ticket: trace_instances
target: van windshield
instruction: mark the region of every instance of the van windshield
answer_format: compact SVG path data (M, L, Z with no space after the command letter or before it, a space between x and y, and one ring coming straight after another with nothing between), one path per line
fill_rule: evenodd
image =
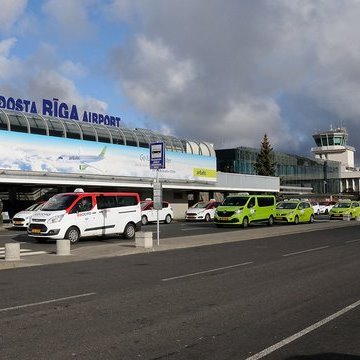
M224 201L222 205L225 206L245 206L249 198L250 197L227 197Z
M49 199L46 203L41 210L44 211L53 211L64 210L68 208L74 201L74 200L78 198L78 196L76 195L62 194L58 194Z

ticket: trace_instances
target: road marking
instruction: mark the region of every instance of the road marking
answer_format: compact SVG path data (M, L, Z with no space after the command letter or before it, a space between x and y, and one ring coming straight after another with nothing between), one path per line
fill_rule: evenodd
M360 305L360 299L354 303L325 318L289 337L284 339L281 341L256 354L247 358L246 360L256 360L266 356L284 346L311 332L331 321L337 318Z
M299 254L315 251L325 249L329 247L330 246L324 246L322 247L321 247L310 249L305 250L297 252L286 254L282 255L285 257Z
M359 242L360 240L360 239L356 239L354 240L350 240L344 242L346 243L350 243Z
M209 270L198 272L182 275L174 277L161 279L161 281L169 281L184 278L199 275L214 272L229 269L237 267L243 266L254 263L252 262L247 262L245 263L237 264L229 266L217 268Z
M193 228L180 229L183 231L187 231L198 230L202 230L205 228L201 227L196 227L198 228L195 227Z
M6 308L0 309L0 312L22 309L24 308L42 305L52 303L64 301L78 298L90 296L97 294L95 293L84 293L86 294L81 294L67 297L55 299L34 303L33 303L22 305Z
M33 251L30 249L20 249L20 256L41 255L39 254L47 254L50 252L42 251ZM0 259L1 259L5 258L5 247L0 247Z

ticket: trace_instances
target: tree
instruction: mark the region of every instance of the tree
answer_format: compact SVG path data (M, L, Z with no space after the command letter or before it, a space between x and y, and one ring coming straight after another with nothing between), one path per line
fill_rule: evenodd
M255 170L257 175L268 176L275 176L276 166L273 153L272 154L273 149L269 141L267 134L265 133L262 141L261 144L260 152L258 153L254 167Z

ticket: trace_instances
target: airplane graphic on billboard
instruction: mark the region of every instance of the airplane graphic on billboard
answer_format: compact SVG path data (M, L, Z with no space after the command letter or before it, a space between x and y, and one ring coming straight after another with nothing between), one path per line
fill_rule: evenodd
M79 169L83 171L87 169L88 167L92 167L96 168L95 166L91 165L92 163L102 161L105 157L106 147L106 145L98 155L84 155L64 154L60 155L57 159L58 161L67 162L78 162L79 164Z

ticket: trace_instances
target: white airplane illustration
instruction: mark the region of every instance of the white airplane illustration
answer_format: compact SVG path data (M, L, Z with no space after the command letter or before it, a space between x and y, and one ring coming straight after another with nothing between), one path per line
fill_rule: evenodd
M89 164L103 160L105 158L106 146L102 149L102 150L99 155L83 155L63 154L61 155L56 159L65 162L78 162L79 164L79 169L81 170L85 170L89 167L95 167Z

